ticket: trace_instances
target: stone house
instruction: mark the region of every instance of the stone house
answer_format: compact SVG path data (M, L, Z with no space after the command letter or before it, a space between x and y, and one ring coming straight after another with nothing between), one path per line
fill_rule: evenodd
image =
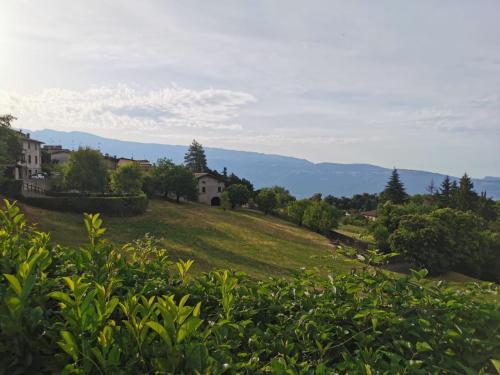
M127 164L134 162L138 164L141 169L145 172L149 171L152 167L152 164L147 160L137 160L125 158L119 158L116 164L116 168L120 167Z
M32 176L42 171L42 167L41 146L43 142L30 138L30 134L17 131L16 133L22 146L23 153L21 159L17 164L14 170L14 175L15 179L28 179Z
M221 203L220 197L222 192L224 191L225 185L223 179L213 175L209 173L195 173L195 177L197 178L198 182L198 201L201 203L213 206L219 206Z
M72 152L68 149L64 149L61 145L44 145L43 147L43 151L47 152L50 156L50 160L52 164L62 165L66 164L69 160L71 153Z

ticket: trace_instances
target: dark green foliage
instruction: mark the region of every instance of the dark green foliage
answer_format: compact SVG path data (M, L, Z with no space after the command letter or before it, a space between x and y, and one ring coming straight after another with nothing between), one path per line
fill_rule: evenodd
M307 227L315 231L323 233L327 233L338 226L338 222L341 216L341 212L332 206L327 203L323 201L314 201L308 205L304 212L303 219L303 224Z
M290 194L290 193L286 188L279 186L274 186L270 189L275 193L276 197L277 207L281 209L286 208L289 203L296 200L296 198Z
M190 200L196 200L198 195L198 184L196 179L194 175L190 170L183 166L174 166L167 172L166 176L167 180L168 191L172 192L175 196L178 203L181 197Z
M234 184L227 187L226 191L232 208L236 208L237 206L241 206L248 203L251 194L246 185L238 184Z
M465 173L460 180L458 188L456 192L455 201L455 207L463 211L474 210L476 205L477 195L473 190L474 186L469 176Z
M5 196L12 198L17 198L20 196L23 182L22 180L7 179L3 179L3 182L1 178L0 179L0 193L4 195Z
M277 207L277 198L275 193L272 189L268 188L263 188L256 194L255 201L258 206L259 210L263 211L266 215L270 213Z
M143 193L141 189L143 184L143 173L139 165L135 162L131 162L122 166L118 168L112 173L111 180L111 184L113 191L126 194L138 194Z
M440 207L451 207L452 203L453 193L453 186L450 180L449 176L446 176L442 183L438 192L438 194L437 192Z
M184 164L188 169L194 173L202 173L208 171L207 161L204 150L202 145L195 140L194 139L192 143L189 147L184 159Z
M425 267L433 274L440 274L452 270L476 277L483 277L485 273L490 275L491 271L483 272L486 268L492 267L488 260L500 257L500 253L495 245L498 238L486 230L486 226L482 219L470 212L464 212L447 208L437 210L427 214L417 214L403 217L398 227L390 237L391 249L402 254L409 260L418 267ZM496 271L497 276L493 281L500 281L500 267Z
M103 157L99 151L88 148L81 148L76 151L71 153L68 163L64 169L64 184L67 189L74 189L83 192L105 192L108 188L108 181L109 179L107 165Z
M413 203L409 203L404 205L398 205L389 201L379 205L377 211L377 219L371 227L371 231L375 238L378 248L383 251L389 251L389 237L398 227L400 222L405 216L415 214L423 214L431 212L437 208L435 206L425 205L421 205Z
M226 188L232 185L238 184L241 185L245 185L250 192L253 193L254 189L254 187L252 183L248 180L244 178L239 177L233 173L231 173L228 177L227 174L227 170L224 170L221 176L226 184Z
M339 209L344 210L370 211L376 209L379 202L379 198L377 194L372 194L365 193L361 194L354 194L351 198L345 197L338 198L332 195L328 195L323 199L329 204L333 205Z
M407 199L408 195L405 190L404 186L400 179L397 169L394 169L388 182L384 190L381 195L383 200L392 202L396 204L401 204Z
M305 199L303 200L299 200L293 201L288 204L287 211L288 218L295 223L299 225L303 224L304 215L306 210L310 204L312 204L313 203L309 200Z
M38 207L51 210L60 211L82 213L101 213L112 216L127 216L141 214L145 212L147 208L148 202L146 195L114 196L103 196L62 194L55 197L24 197L23 200L28 204Z
M14 178L8 171L9 176L6 176L8 169L13 167L17 161L20 161L22 156L22 146L14 130L11 129L11 124L16 118L11 115L1 115L0 118L0 185L3 181Z
M217 271L189 279L186 275L193 262L177 262L175 273L164 249L157 248L154 239L149 236L119 248L103 239L104 230L98 215L84 217L89 243L80 249L52 247L48 235L27 227L17 208L9 206L0 215L0 326L0 368L3 373L43 373L142 374L146 373L189 374L365 374L492 373L491 360L497 358L500 350L500 311L498 305L488 301L495 288L473 284L460 288L424 280L425 270L397 278L372 266L370 262L383 261L384 257L370 252L365 267L348 274L330 273L327 278L310 271L297 272L294 278L256 282L239 273Z
M367 226L369 223L369 221L366 217L359 214L350 214L352 215L345 216L343 219L342 223L348 225L353 225L363 227L363 226Z

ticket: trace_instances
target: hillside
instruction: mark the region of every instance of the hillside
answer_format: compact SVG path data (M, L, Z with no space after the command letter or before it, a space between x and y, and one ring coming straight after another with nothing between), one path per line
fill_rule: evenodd
M107 235L110 240L121 244L141 238L145 233L153 234L168 251L172 259L191 259L195 261L194 270L205 271L221 268L230 268L243 271L254 277L262 278L287 275L301 267L320 267L331 266L340 271L346 271L352 268L356 263L340 256L332 260L332 246L326 238L282 220L248 210L226 211L194 203L179 204L155 200L151 202L147 213L141 216L126 218L104 218L105 225L108 229ZM86 241L82 215L49 211L23 205L28 221L38 224L39 229L50 232L54 242L66 245L78 246Z
M252 181L257 188L275 185L285 186L296 196L300 198L310 196L315 193L332 194L338 196L350 196L357 193L377 193L383 190L391 171L390 169L368 164L313 163L306 160L284 156L211 148L205 148L210 167L219 170L226 166L231 171ZM80 146L88 146L101 149L105 153L126 157L143 158L154 162L161 157L170 158L178 163L182 162L187 146L129 142L109 139L82 132L65 132L50 130L33 131L31 136L48 144L61 144L67 148L76 148ZM441 174L425 171L409 170L400 168L400 176L410 194L425 193L428 185L433 179L435 184L439 185L445 176ZM500 199L500 177L486 177L473 180L477 192L485 191L495 199Z

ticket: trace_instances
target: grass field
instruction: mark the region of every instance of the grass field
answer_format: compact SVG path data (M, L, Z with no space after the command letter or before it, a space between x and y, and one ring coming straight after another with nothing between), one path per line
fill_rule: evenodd
M333 247L325 237L307 230L285 221L256 212L247 210L227 211L193 203L178 204L164 201L152 200L145 215L127 218L104 218L108 238L115 243L123 244L141 237L146 233L154 235L169 252L171 259L191 259L195 261L194 271L206 271L219 268L228 268L243 271L252 276L260 278L289 275L291 270L296 270L302 267L310 268L318 267L321 271L331 267L340 272L345 272L360 264L355 261L341 256L332 259ZM62 245L75 246L83 244L86 239L81 215L49 211L27 206L22 206L29 222L36 223L39 229L50 233L54 242Z

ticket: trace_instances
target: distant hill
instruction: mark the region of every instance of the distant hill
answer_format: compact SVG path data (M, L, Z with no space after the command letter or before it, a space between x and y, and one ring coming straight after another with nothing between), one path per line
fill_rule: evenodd
M257 188L275 185L286 186L296 197L306 197L318 192L340 196L350 196L357 193L376 193L383 190L391 171L390 169L368 164L313 163L303 159L276 155L211 148L205 148L210 168L220 170L225 166L231 172L251 180ZM170 158L178 163L182 162L187 146L142 143L116 140L105 138L82 132L65 132L50 130L33 131L31 136L48 144L60 144L67 148L76 148L80 146L88 146L101 149L103 153L138 159L147 159L154 162L161 157ZM400 175L407 189L410 194L424 193L432 179L437 187L445 176L441 174L424 171L399 169ZM486 177L482 179L474 179L475 188L478 192L487 191L488 195L496 199L500 199L500 177ZM449 176L454 179L458 177Z

